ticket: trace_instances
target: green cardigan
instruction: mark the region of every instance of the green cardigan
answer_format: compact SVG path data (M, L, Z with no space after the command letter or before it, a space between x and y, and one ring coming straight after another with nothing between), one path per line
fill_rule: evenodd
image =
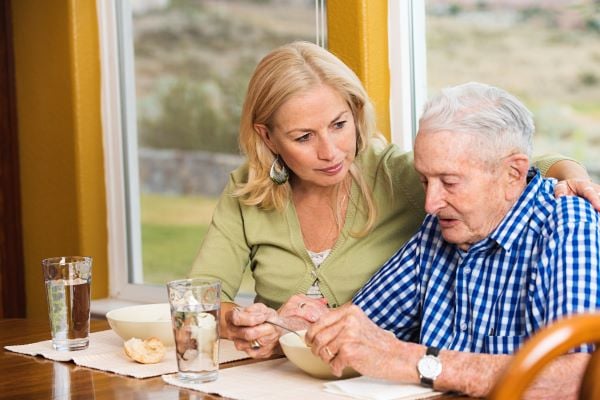
M319 286L330 306L336 307L351 300L353 296L379 268L386 261L415 233L424 217L424 192L413 166L413 154L400 151L395 145L378 146L374 143L356 159L368 184L372 189L378 215L370 233L360 238L352 234L364 226L365 216L360 207L358 186L353 183L344 226L330 254L316 271L305 248L299 223L293 202L289 202L283 212L262 210L257 207L244 205L232 193L237 184L247 180L247 164L233 171L215 210L212 221L190 273L194 277L218 278L222 281L223 301L233 301L239 289L245 268L251 268L255 282L256 300L276 309L293 295L306 292L317 277ZM544 172L558 158L547 157L537 164Z

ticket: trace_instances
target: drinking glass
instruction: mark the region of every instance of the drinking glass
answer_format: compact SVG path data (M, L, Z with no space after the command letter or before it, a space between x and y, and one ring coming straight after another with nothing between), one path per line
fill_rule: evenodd
M49 318L50 322L53 347L57 350L64 351L87 349L89 342L90 308L92 258L80 256L64 256L42 259L42 267L45 284Z
M221 287L221 281L195 278L170 281L167 285L176 350L178 370L178 378L183 381L196 383L214 381L218 378L219 358L219 322Z

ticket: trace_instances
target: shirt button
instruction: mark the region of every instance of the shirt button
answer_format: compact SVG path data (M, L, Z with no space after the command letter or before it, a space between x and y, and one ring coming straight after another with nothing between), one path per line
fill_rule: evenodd
M468 327L467 323L463 322L461 323L460 324L460 330L464 332L465 331L469 328Z
M471 268L467 267L465 268L464 269L464 273L466 274L470 274L471 270Z

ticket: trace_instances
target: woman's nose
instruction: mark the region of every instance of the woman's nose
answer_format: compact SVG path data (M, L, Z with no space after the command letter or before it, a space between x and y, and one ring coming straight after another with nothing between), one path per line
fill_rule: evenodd
M327 160L331 160L334 156L335 152L335 145L332 138L327 136L320 139L319 142L317 152L319 159Z

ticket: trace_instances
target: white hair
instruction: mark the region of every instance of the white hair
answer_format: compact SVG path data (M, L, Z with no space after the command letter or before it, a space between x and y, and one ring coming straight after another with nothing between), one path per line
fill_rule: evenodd
M480 152L482 158L490 157L485 161L494 161L501 157L517 152L530 156L532 147L532 137L535 130L532 114L518 99L502 89L476 82L472 82L443 89L441 93L427 102L419 122L420 126L419 133L430 133L444 131L459 133L466 133L479 136L478 141L485 151Z

